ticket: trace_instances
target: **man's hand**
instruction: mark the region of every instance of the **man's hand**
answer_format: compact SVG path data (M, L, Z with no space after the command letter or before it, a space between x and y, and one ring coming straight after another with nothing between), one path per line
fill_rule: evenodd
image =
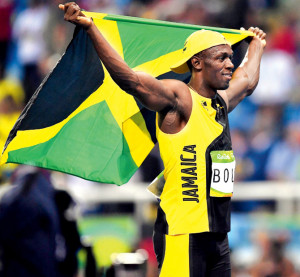
M260 70L260 65L263 52L266 45L266 33L258 28L251 27L247 30L254 34L254 36L248 37L249 47L247 52L240 66L236 69L230 82L230 86L226 91L226 93L220 92L222 96L228 105L228 112L232 111L245 97L251 95L258 83ZM241 30L245 30L243 27Z
M64 17L65 20L70 22L76 25L78 25L84 28L85 29L89 29L92 25L92 20L90 17L86 17L81 11L80 7L74 2L69 2L64 5L62 4L59 5L59 9L63 10L65 14Z
M255 35L252 40L255 41L259 41L263 47L263 49L266 45L266 39L265 41L266 33L264 31L256 27L254 28L255 27L251 27L247 30L249 31L255 34Z

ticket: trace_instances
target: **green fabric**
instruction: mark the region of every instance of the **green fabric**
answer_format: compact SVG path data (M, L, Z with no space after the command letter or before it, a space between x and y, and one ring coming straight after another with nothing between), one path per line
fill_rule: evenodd
M8 162L12 161L16 163L29 163L26 161L32 161L31 165L67 172L85 179L97 181L101 175L101 182L114 183L119 185L127 182L132 175L138 168L131 156L129 148L122 132L114 118L106 102L103 101L81 112L70 120L60 131L57 135L48 141L34 146L9 152Z
M180 28L180 29L169 27L154 25L144 25L142 29L138 24L133 24L125 22L118 22L118 27L123 47L124 59L128 64L132 68L133 68L144 63L155 59L161 56L177 50L181 49L185 40L188 36L194 32L194 30Z
M144 63L155 59L161 56L177 50L181 49L186 38L195 31L203 29L215 31L223 33L240 34L237 30L233 30L229 29L203 26L170 22L132 17L115 15L107 15L104 19L116 21L118 25L119 32L123 47L124 59L132 69L133 68Z

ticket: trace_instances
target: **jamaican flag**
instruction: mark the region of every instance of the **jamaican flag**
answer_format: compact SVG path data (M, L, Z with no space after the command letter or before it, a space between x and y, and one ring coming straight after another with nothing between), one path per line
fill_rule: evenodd
M99 59L94 49L91 41L84 30L75 28L74 36L65 53L51 73L44 80L26 106L10 133L5 145L1 159L1 164L8 163L26 164L59 171L78 176L88 180L107 183L123 184L127 182L138 168L156 143L155 130L155 113L146 109L133 97L127 94L116 85ZM185 81L189 79L189 74L179 75L170 71L170 66L174 62L187 37L196 30L207 29L220 32L233 44L241 41L253 33L245 31L207 27L112 15L86 12L87 16L92 16L95 23L105 37L132 69L139 71L144 71L159 79L174 78Z

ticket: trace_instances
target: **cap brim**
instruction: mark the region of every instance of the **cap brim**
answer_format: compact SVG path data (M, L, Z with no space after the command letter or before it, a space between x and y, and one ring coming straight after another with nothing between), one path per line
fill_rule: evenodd
M231 44L227 42L227 43L220 43L209 45L206 47L202 49L197 49L197 51L193 51L194 54L192 55L189 55L183 58L179 61L170 67L170 69L174 72L179 74L183 74L190 71L189 66L188 68L187 61L195 54L201 52L201 51L209 49L209 48L221 45L224 45L229 44L227 45L231 46Z
M183 74L190 71L188 66L187 63L187 62L190 58L189 57L184 59L183 59L172 66L169 68L174 72L179 74Z

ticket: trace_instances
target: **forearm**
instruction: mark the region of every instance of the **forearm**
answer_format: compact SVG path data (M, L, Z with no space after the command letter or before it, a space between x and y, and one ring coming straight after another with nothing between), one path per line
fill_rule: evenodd
M106 40L93 22L90 27L86 30L93 43L95 49L100 59L105 66L115 83L122 89L130 94L134 94L139 82L139 79L137 75L126 63L116 51Z
M259 29L255 31L256 35L252 40L249 45L248 50L242 63L235 71L232 77L229 88L227 89L226 93L228 101L228 108L229 112L233 110L245 97L251 95L258 84L260 71L260 64L264 48L266 44L265 39L265 33Z
M248 81L247 94L249 95L253 92L257 85L259 80L260 70L260 64L264 48L259 40L257 40L253 39L250 43L247 53L241 65L240 64L240 69L244 71L244 73L247 77Z

